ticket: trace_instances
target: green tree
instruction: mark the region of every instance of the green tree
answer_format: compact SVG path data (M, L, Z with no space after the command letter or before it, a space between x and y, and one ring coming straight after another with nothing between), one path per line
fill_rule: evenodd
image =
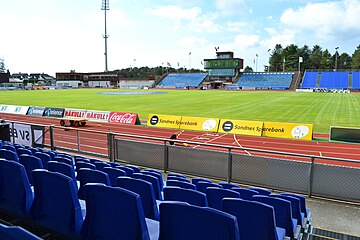
M282 71L283 58L282 57L283 48L281 44L276 44L275 48L272 50L269 63L270 67L270 71L277 72Z
M0 58L0 73L5 73L6 71L5 67L4 60Z
M252 68L248 66L246 66L244 70L245 73L249 73L254 72Z
M356 49L352 55L351 64L351 68L354 69L360 69L360 45L358 45Z

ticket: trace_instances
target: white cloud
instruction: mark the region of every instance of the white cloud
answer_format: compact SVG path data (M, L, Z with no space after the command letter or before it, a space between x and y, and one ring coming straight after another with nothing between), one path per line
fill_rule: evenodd
M260 42L260 38L261 39L259 35L249 35L241 34L236 36L234 41L236 47L237 45L240 50L246 50L259 46Z
M270 35L270 38L265 40L263 40L261 41L261 45L265 47L266 49L271 48L272 50L276 44L280 44L284 47L291 44L295 43L297 31L292 29L286 29L282 31L279 31L273 28L265 28L266 32Z
M231 15L238 14L242 12L246 9L246 5L244 0L216 0L215 3L215 5L218 11L221 15Z
M343 1L332 1L321 3L310 3L297 9L288 9L281 15L281 22L291 27L300 29L313 31L319 39L335 38L344 39L358 37L360 33L360 0L345 0Z
M208 44L208 42L205 38L201 38L193 36L192 37L188 37L181 39L178 41L178 45L182 48L190 49L191 48L197 47L201 47Z
M166 6L162 6L151 9L147 9L146 12L156 16L161 17L172 20L192 20L196 18L200 15L201 15L202 10L198 7L194 7L189 9L185 9L178 6L172 5L168 5Z
M227 22L226 25L228 31L233 32L242 32L249 28L252 24L247 22Z

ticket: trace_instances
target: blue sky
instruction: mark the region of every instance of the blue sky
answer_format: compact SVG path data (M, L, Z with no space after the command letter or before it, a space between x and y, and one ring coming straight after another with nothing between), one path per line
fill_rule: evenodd
M262 71L269 58L268 48L273 49L276 43L286 46L293 43L299 46L307 45L311 47L317 44L327 49L333 54L338 46L340 53L345 52L351 54L360 43L360 0L329 1L279 0L258 1L253 0L110 0L110 11L108 11L108 62L109 70L136 66L166 66L168 61L172 66L202 68L201 61L205 58L213 58L215 54L215 47L219 47L219 51L234 51L236 57L244 58L245 66L251 66L255 70L254 57L258 55L257 71ZM0 58L4 58L6 67L13 73L22 72L32 73L43 72L53 75L57 72L75 70L79 72L104 71L104 13L101 9L101 0L13 0L1 2L0 13L1 30L0 39Z

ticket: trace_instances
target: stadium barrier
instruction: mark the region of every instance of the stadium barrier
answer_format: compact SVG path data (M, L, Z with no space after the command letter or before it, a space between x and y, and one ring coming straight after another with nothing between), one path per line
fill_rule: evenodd
M27 106L23 106L7 105L0 105L0 113L8 113L13 114L26 115L27 112L29 107Z
M360 143L360 128L340 127L335 127L331 126L330 129L330 133L329 140L332 141L338 141L351 142Z
M40 127L44 129L42 135L45 147L55 150L61 150L78 154L85 154L109 159L110 161L136 165L147 168L153 168L195 176L206 177L224 181L269 188L276 190L293 192L319 197L360 203L360 161L345 159L325 157L248 148L178 140L178 139L148 137L136 135L108 133L77 128L66 128L58 126L50 126L16 122L11 124L23 124L32 127ZM89 140L89 136L97 141L95 145ZM64 140L64 130L68 130L67 135ZM11 141L16 141L13 135ZM293 160L287 160L283 158L290 158Z

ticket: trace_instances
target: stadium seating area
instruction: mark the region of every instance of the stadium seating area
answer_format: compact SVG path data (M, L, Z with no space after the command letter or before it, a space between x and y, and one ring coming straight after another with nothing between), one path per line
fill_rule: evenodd
M317 80L319 73L320 72L305 72L305 74L303 78L303 81L301 87L304 88L316 88L317 86Z
M352 88L360 89L360 72L353 72L352 75Z
M168 88L181 88L192 87L190 88L198 87L203 80L207 77L207 73L203 73L175 74L171 73L173 74L168 74L157 86L157 87Z
M306 89L318 88L329 89L360 89L360 72L321 72L315 71L317 72L305 72L301 86L301 88ZM319 77L319 82L318 80Z
M20 145L0 140L0 213L14 218L31 226L37 226L27 231L19 226L11 227L0 224L0 239L17 239L6 236L16 233L24 235L23 239L39 239L35 234L39 236L38 229L56 238L67 239L114 239L114 236L121 239L285 239L285 236L292 239L301 239L311 222L311 216L304 197L290 193L274 194L269 189L255 188L244 188L236 184L224 182L216 183L209 179L201 178L189 178L183 174L169 173L165 182L162 172L152 169L141 169L136 166L127 165L47 150Z
M293 73L244 73L240 78L237 83L238 86L244 88L248 88L273 89L288 89L290 86L292 81Z
M349 86L348 81L349 77L349 73L347 72L323 72L321 75L320 83L319 87L322 88L334 88L339 89L348 88Z

